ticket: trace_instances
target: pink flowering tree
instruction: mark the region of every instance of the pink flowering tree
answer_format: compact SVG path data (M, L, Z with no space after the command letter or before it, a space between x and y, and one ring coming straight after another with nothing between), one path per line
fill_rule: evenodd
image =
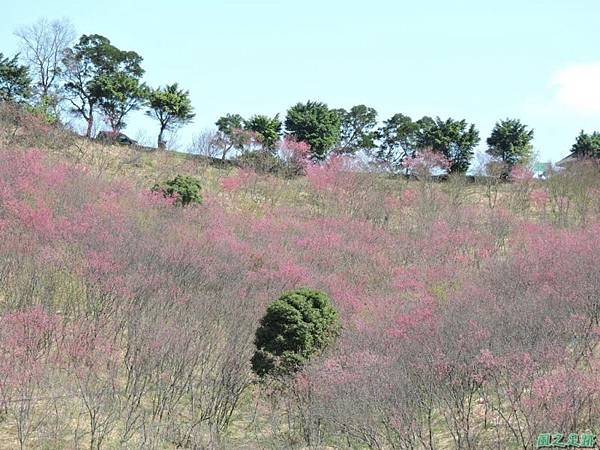
M293 136L285 136L281 142L278 149L278 155L290 172L292 174L303 174L306 168L310 163L310 145L305 142L296 140Z
M426 148L425 149L419 150L411 157L405 158L401 165L410 174L422 179L429 179L432 175L445 174L450 169L451 163L442 153L433 151L432 149Z
M58 324L58 319L55 315L49 314L41 307L37 306L3 315L0 319L0 402L3 409L13 420L16 427L16 434L21 449L25 448L30 437L49 415L49 410L45 409L48 395L54 395L46 389L53 371L52 359L54 347L55 332Z

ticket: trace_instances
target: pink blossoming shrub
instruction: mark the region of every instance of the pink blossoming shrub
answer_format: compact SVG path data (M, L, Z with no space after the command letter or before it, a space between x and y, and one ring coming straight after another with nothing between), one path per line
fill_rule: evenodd
M529 169L525 167L519 166L514 166L511 170L510 176L514 180L518 182L528 182L532 180L535 174Z
M26 449L51 441L58 447L204 448L220 444L229 449L243 445L291 449L293 445L384 448L532 448L538 432L593 429L600 419L597 347L600 330L599 224L589 192L560 177L545 186L530 180L506 185L506 193L493 208L477 199L454 203L451 188L424 181L407 181L361 172L356 161L336 157L320 165L306 165L306 178L288 180L235 170L195 208L173 208L166 199L118 178L108 181L79 166L53 161L37 150L0 150L0 405L5 413L0 428ZM307 286L327 292L340 315L342 331L337 342L284 386L256 389L250 367L254 334L267 301L288 290ZM559 196L571 207L557 211ZM547 212L529 217L530 206ZM572 221L573 204L577 215L586 219ZM235 437L226 432L233 423Z
M404 169L407 169L409 173L419 177L429 177L441 173L446 173L450 168L451 164L449 160L442 154L429 149L424 149L419 151L412 157L405 158L401 165Z
M285 136L278 149L278 155L285 167L287 167L290 173L296 175L303 174L306 168L310 163L310 145L305 142L295 140L292 136Z
M529 194L529 199L535 207L540 208L544 208L546 205L549 199L548 193L542 189L534 189Z
M233 174L229 176L221 178L220 181L221 188L226 192L234 192L256 180L256 174L253 170L249 169L239 169Z

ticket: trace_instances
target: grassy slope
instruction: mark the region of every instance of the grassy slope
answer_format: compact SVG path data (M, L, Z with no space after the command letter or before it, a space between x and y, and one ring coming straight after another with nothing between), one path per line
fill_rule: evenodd
M234 168L215 166L206 158L174 152L140 150L132 147L104 145L83 139L77 139L70 145L52 150L47 150L52 159L65 160L88 167L94 175L108 179L125 179L141 189L147 189L155 183L179 174L196 176L202 179L203 189L214 192L220 192L219 179L230 174ZM305 193L306 180L302 178L290 180L280 180L278 190L257 190L257 196L246 204L239 197L233 207L242 208L251 208L254 202L269 202L274 205L290 205L301 206L312 212L319 208L318 203L311 203L315 199ZM441 189L456 195L448 197L453 201L472 204L485 204L489 201L485 186L477 185L465 186L462 181L453 180L449 182L434 186L433 189ZM389 192L398 190L411 182L401 179L391 179L382 175L366 174L364 182L369 185L377 184L378 189ZM240 424L244 422L243 416L252 415L252 394L249 394L246 406L249 410L240 412L240 421L233 425L230 431L235 442L237 437L245 432ZM0 448L11 448L8 435L4 432L0 434ZM511 190L509 185L499 187L499 201Z

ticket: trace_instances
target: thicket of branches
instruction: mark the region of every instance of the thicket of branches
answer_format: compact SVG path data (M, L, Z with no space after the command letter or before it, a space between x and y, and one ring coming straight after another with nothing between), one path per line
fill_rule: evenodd
M0 390L1 428L23 449L45 444L57 448L161 448L229 448L246 445L282 448L318 446L382 448L534 448L538 433L555 431L578 432L593 430L599 422L597 354L600 282L597 269L600 207L598 167L590 162L555 174L542 183L520 168L513 183L468 184L459 176L437 184L430 171L450 163L432 151L410 161L410 169L421 174L418 181L392 179L356 170L356 162L344 155L322 164L302 163L306 177L290 180L238 168L219 179L219 186L203 185L203 204L175 207L174 199L119 178L107 181L92 168L48 158L43 150L26 150L15 143L2 149L0 163ZM339 315L342 332L335 343L282 382L259 383L252 371L253 339L268 303L288 290L306 286L328 293Z

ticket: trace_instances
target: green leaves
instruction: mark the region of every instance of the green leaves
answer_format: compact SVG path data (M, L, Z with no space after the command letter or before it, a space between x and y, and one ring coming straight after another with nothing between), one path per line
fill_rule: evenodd
M220 117L215 123L219 131L227 135L231 135L234 130L241 129L244 127L244 120L242 116L238 114L227 114L227 115Z
M244 128L245 122L242 116L238 114L228 114L221 117L215 123L218 129L217 137L214 141L216 145L222 149L222 159L224 160L226 155L231 149L242 150L252 139L252 133L246 133Z
M281 134L282 124L278 114L271 118L265 115L254 115L249 120L245 121L244 125L245 129L256 133L258 139L264 149L271 150L275 150Z
M189 91L184 91L178 87L178 83L174 83L163 88L159 88L155 90L151 90L148 99L149 108L148 115L154 115L161 120L161 119L172 125L174 121L181 122L183 121L188 122L196 115L192 113L193 109L189 95Z
M16 55L11 58L5 56L0 52L0 100L20 102L28 98L31 94L31 79L28 73L28 66L18 64L19 54Z
M79 113L88 123L88 138L90 136L95 108L99 108L107 118L113 130L118 131L124 127L124 118L129 112L140 108L147 93L147 88L140 81L145 71L141 68L142 57L133 51L123 51L112 45L109 40L102 35L82 35L79 41L72 49L67 49L63 61L66 69L65 74L66 79L65 88L70 97L74 112Z
M202 204L201 187L200 181L196 178L189 176L178 175L174 179L165 181L161 184L155 184L152 189L153 192L162 192L165 198L171 198L175 199L175 204L186 206L193 203Z
M419 148L429 148L435 152L441 152L451 163L450 172L466 172L469 166L470 161L474 153L474 148L480 140L479 133L473 124L468 125L465 120L456 120L449 118L445 121L437 117L436 120L426 116L418 121L419 126L419 130L416 137L416 143Z
M184 91L178 87L177 83L160 88L148 91L148 109L145 114L158 120L160 124L160 131L158 137L158 147L164 147L163 134L165 130L170 130L174 128L191 122L195 116L189 95L189 91Z
M97 77L94 81L94 89L98 96L98 103L99 107L106 117L113 131L118 131L125 127L124 117L131 111L138 110L145 100L148 94L148 89L145 84L141 83L139 79L134 76L124 72L116 72L109 74L103 74Z
M261 377L268 375L286 375L299 369L312 356L322 351L336 338L340 331L338 315L326 294L322 292L305 288L287 292L269 306L256 333L255 339L256 351L252 359L252 367L255 373Z
M473 150L479 141L479 135L474 125L468 125L464 119L459 121L449 118L444 121L438 117L434 119L426 115L415 122L408 116L401 114L396 114L389 119L376 131L376 137L379 141L379 147L374 155L379 159L386 162L392 167L398 168L408 156L413 156L418 149L429 149L434 152L443 154L451 163L450 172L464 172L468 169L470 160L473 155Z
M326 158L327 154L340 140L340 132L341 120L337 111L329 109L325 103L309 101L306 104L299 103L292 107L288 110L285 125L287 132L296 138L296 140L308 143L311 148L311 157L316 160L322 160Z
M591 134L586 134L582 129L580 133L576 140L576 141L573 145L571 150L574 155L579 158L600 158L600 133L594 132Z
M377 124L377 111L373 108L368 107L364 105L356 105L348 111L341 109L336 110L340 118L341 122L340 142L336 149L336 153L343 154L351 154L363 150L368 151L375 147L375 134L374 129Z
M103 36L96 34L92 35L82 35L79 41L74 47L70 56L77 59L84 64L90 76L113 73L117 71L121 71L135 77L139 78L145 73L141 67L142 57L134 51L123 51L112 45L109 39Z
M394 115L389 119L383 122L383 126L378 129L375 136L380 142L380 144L375 155L379 160L384 161L393 167L398 167L407 156L414 154L416 147L416 134L419 128L418 122L415 122L408 116L399 113Z
M487 153L498 158L507 165L508 171L513 166L517 164L525 164L531 156L532 150L531 142L534 134L533 130L527 130L527 126L523 124L517 119L505 119L497 122L490 136L487 140L488 148Z

